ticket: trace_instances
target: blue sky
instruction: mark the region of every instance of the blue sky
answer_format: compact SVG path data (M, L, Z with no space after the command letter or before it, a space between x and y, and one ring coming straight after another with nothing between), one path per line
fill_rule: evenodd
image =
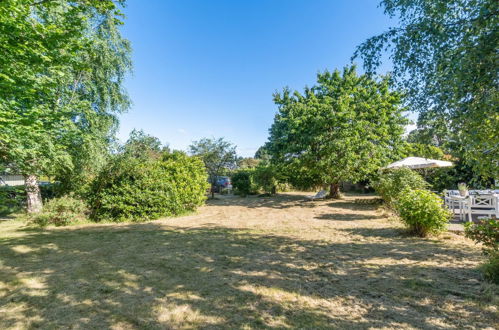
M133 105L129 112L121 116L120 139L125 141L132 128L142 129L147 133L156 136L173 148L185 150L192 141L205 137L223 137L236 144L240 155L251 156L266 140L276 109L272 101L272 94L286 86L300 90L306 85L313 85L317 71L330 70L348 65L356 46L368 37L386 30L390 23L375 0L201 0L129 0L125 9L126 19L122 34L133 43L134 74L126 81L126 87L133 101Z

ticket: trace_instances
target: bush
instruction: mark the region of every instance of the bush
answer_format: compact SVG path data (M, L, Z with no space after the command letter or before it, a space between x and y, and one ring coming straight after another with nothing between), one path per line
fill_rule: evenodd
M412 233L422 237L424 237L430 234L435 234L446 230L446 227L451 215L449 211L443 207L441 199L435 194L429 191L421 189L412 190L408 189L404 189L399 195L394 205L401 219L407 226Z
M32 222L40 226L54 225L57 226L64 226L81 221L86 219L88 211L87 205L81 200L74 198L71 196L64 196L59 198L55 198L50 200L44 204L42 212L28 215L28 221Z
M17 212L23 211L25 207L26 203L26 195L25 186L2 186L0 189L0 215L6 215ZM59 196L58 184L50 184L48 185L41 185L40 190L41 196L44 202Z
M400 194L403 191L407 189L426 189L429 185L420 174L406 167L403 167L398 169L392 170L380 176L373 184L373 186L376 191L390 207L394 208L394 202Z
M119 155L110 162L98 176L94 182L88 199L92 210L92 216L94 220L106 219L114 221L142 221L167 216L177 215L190 211L195 210L197 206L202 205L206 198L205 192L208 187L206 170L202 161L195 157L190 157L181 152L175 152L162 155L160 159L139 159L124 155Z
M26 194L24 186L2 186L0 189L0 215L6 215L17 212L21 211L24 207L26 203Z
M465 235L476 242L482 244L482 253L489 258L488 262L482 266L482 270L486 278L499 285L499 221L496 219L488 219L490 220L483 221L483 220L476 224L470 223L465 223Z
M267 194L276 194L277 184L276 175L274 169L269 165L264 164L260 163L255 169L253 173L253 180L256 186Z
M252 192L252 184L251 175L252 171L248 170L241 170L239 171L238 171L233 175L231 179L235 192L241 196L245 197L246 196Z

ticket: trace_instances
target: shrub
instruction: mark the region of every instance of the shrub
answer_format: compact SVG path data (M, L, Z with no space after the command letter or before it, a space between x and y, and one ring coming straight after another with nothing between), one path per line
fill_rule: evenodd
M489 261L482 266L482 270L486 278L499 285L499 221L496 219L490 219L485 221L483 220L476 224L470 223L465 223L465 235L476 242L482 244L482 251L484 255L488 257Z
M41 226L53 225L58 226L65 226L80 221L85 220L88 212L87 205L82 200L69 196L63 196L63 197L51 199L44 204L42 212L33 214L27 216L29 221Z
M26 194L24 186L2 186L0 189L0 215L6 215L11 213L18 212L22 210L26 202Z
M446 230L446 226L451 215L449 211L443 207L441 199L435 194L429 191L421 189L412 190L406 189L399 194L394 206L401 219L407 226L412 233L422 237L424 237L430 234L435 234L440 232Z
M408 189L424 189L428 187L428 183L423 178L420 174L406 167L403 167L398 169L392 170L382 175L373 183L373 187L377 192L390 207L394 208L394 202L402 191Z
M25 186L2 186L0 189L0 215L6 215L8 214L22 211L25 207L26 201L26 195ZM44 202L45 202L58 196L58 184L51 184L47 185L41 185L40 190L41 196Z
M274 169L269 165L267 165L262 162L255 169L253 173L253 180L256 186L267 194L276 194L277 184L276 175Z
M252 192L252 187L251 172L253 171L247 170L242 170L238 171L232 176L231 181L236 193L242 196L246 196Z
M93 184L89 199L92 210L92 216L93 220L106 219L114 221L142 221L167 216L177 215L194 210L206 200L205 192L208 187L206 170L202 161L195 157L190 157L180 151L162 155L160 159L139 159L124 155L119 155L110 162L98 176Z

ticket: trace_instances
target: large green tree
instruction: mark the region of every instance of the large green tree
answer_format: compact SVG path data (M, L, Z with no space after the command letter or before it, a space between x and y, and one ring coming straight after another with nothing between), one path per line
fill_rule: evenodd
M393 63L393 76L399 87L407 93L409 106L420 113L418 124L420 137L445 148L446 141L451 141L457 153L483 177L499 178L499 94L498 90L499 76L499 4L498 0L382 0L381 5L390 17L398 19L399 25L369 39L359 46L354 57L359 56L364 60L365 68L370 72L375 72L387 53Z
M124 76L131 65L129 44L120 34L121 15L119 7L124 1L100 0L72 1L63 0L5 0L0 2L0 115L0 161L25 176L28 199L28 211L35 212L41 210L41 201L37 181L39 175L59 175L70 178L75 173L80 173L102 162L117 125L115 114L128 108L129 100L122 86Z
M318 73L316 86L305 88L303 93L293 92L286 88L282 93L275 94L274 99L279 108L270 131L270 138L264 149L271 155L272 161L288 179L292 184L307 187L330 184L330 197L339 198L339 184L343 181L357 182L364 179L393 158L404 143L402 137L407 120L403 116L400 94L390 90L388 77L376 80L364 75L357 75L355 67L348 67L342 71Z
M222 138L214 139L216 138L204 138L192 143L189 148L192 155L201 158L205 164L211 185L212 197L214 197L214 190L216 183L217 177L221 175L229 169L232 169L236 167L237 158L236 151L236 146Z

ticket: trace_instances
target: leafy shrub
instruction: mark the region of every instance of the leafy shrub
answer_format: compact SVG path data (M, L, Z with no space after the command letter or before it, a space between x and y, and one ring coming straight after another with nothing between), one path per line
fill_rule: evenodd
M6 215L11 213L18 212L22 210L26 202L26 194L24 186L2 186L0 189L0 215Z
M465 223L465 235L476 242L482 244L482 253L489 258L488 262L482 266L482 269L486 278L499 285L499 221L496 219L490 219L488 220L483 220L476 224L470 223Z
M87 205L82 200L69 196L63 196L63 197L51 199L44 204L42 212L34 214L28 215L28 220L40 226L54 225L57 226L65 226L85 219L88 212Z
M164 216L178 215L193 210L204 202L206 198L205 193L208 187L206 170L202 161L195 157L190 157L180 151L162 155L160 159L139 159L124 155L119 155L110 162L98 176L93 185L89 199L92 210L92 218L96 220L105 219L116 221L144 221L150 219L154 219Z
M443 207L441 199L435 194L429 191L421 189L412 190L406 189L399 194L394 206L401 219L408 227L411 232L419 236L424 237L430 234L435 234L445 230L451 215L449 211Z
M392 170L382 175L373 183L373 187L377 192L390 207L394 208L394 202L403 190L409 189L424 189L428 187L428 183L423 178L420 174L406 167Z
M25 207L26 201L26 195L25 186L2 186L0 189L0 215L6 215L8 214L22 211ZM58 184L40 185L40 190L41 196L44 201L47 201L56 197L59 195Z
M231 181L236 193L242 196L246 196L252 192L252 187L251 172L253 171L247 170L242 170L238 171L232 176Z
M269 165L267 165L262 162L255 169L253 173L253 180L256 186L267 194L275 194L277 187L277 183L276 174L273 168Z

